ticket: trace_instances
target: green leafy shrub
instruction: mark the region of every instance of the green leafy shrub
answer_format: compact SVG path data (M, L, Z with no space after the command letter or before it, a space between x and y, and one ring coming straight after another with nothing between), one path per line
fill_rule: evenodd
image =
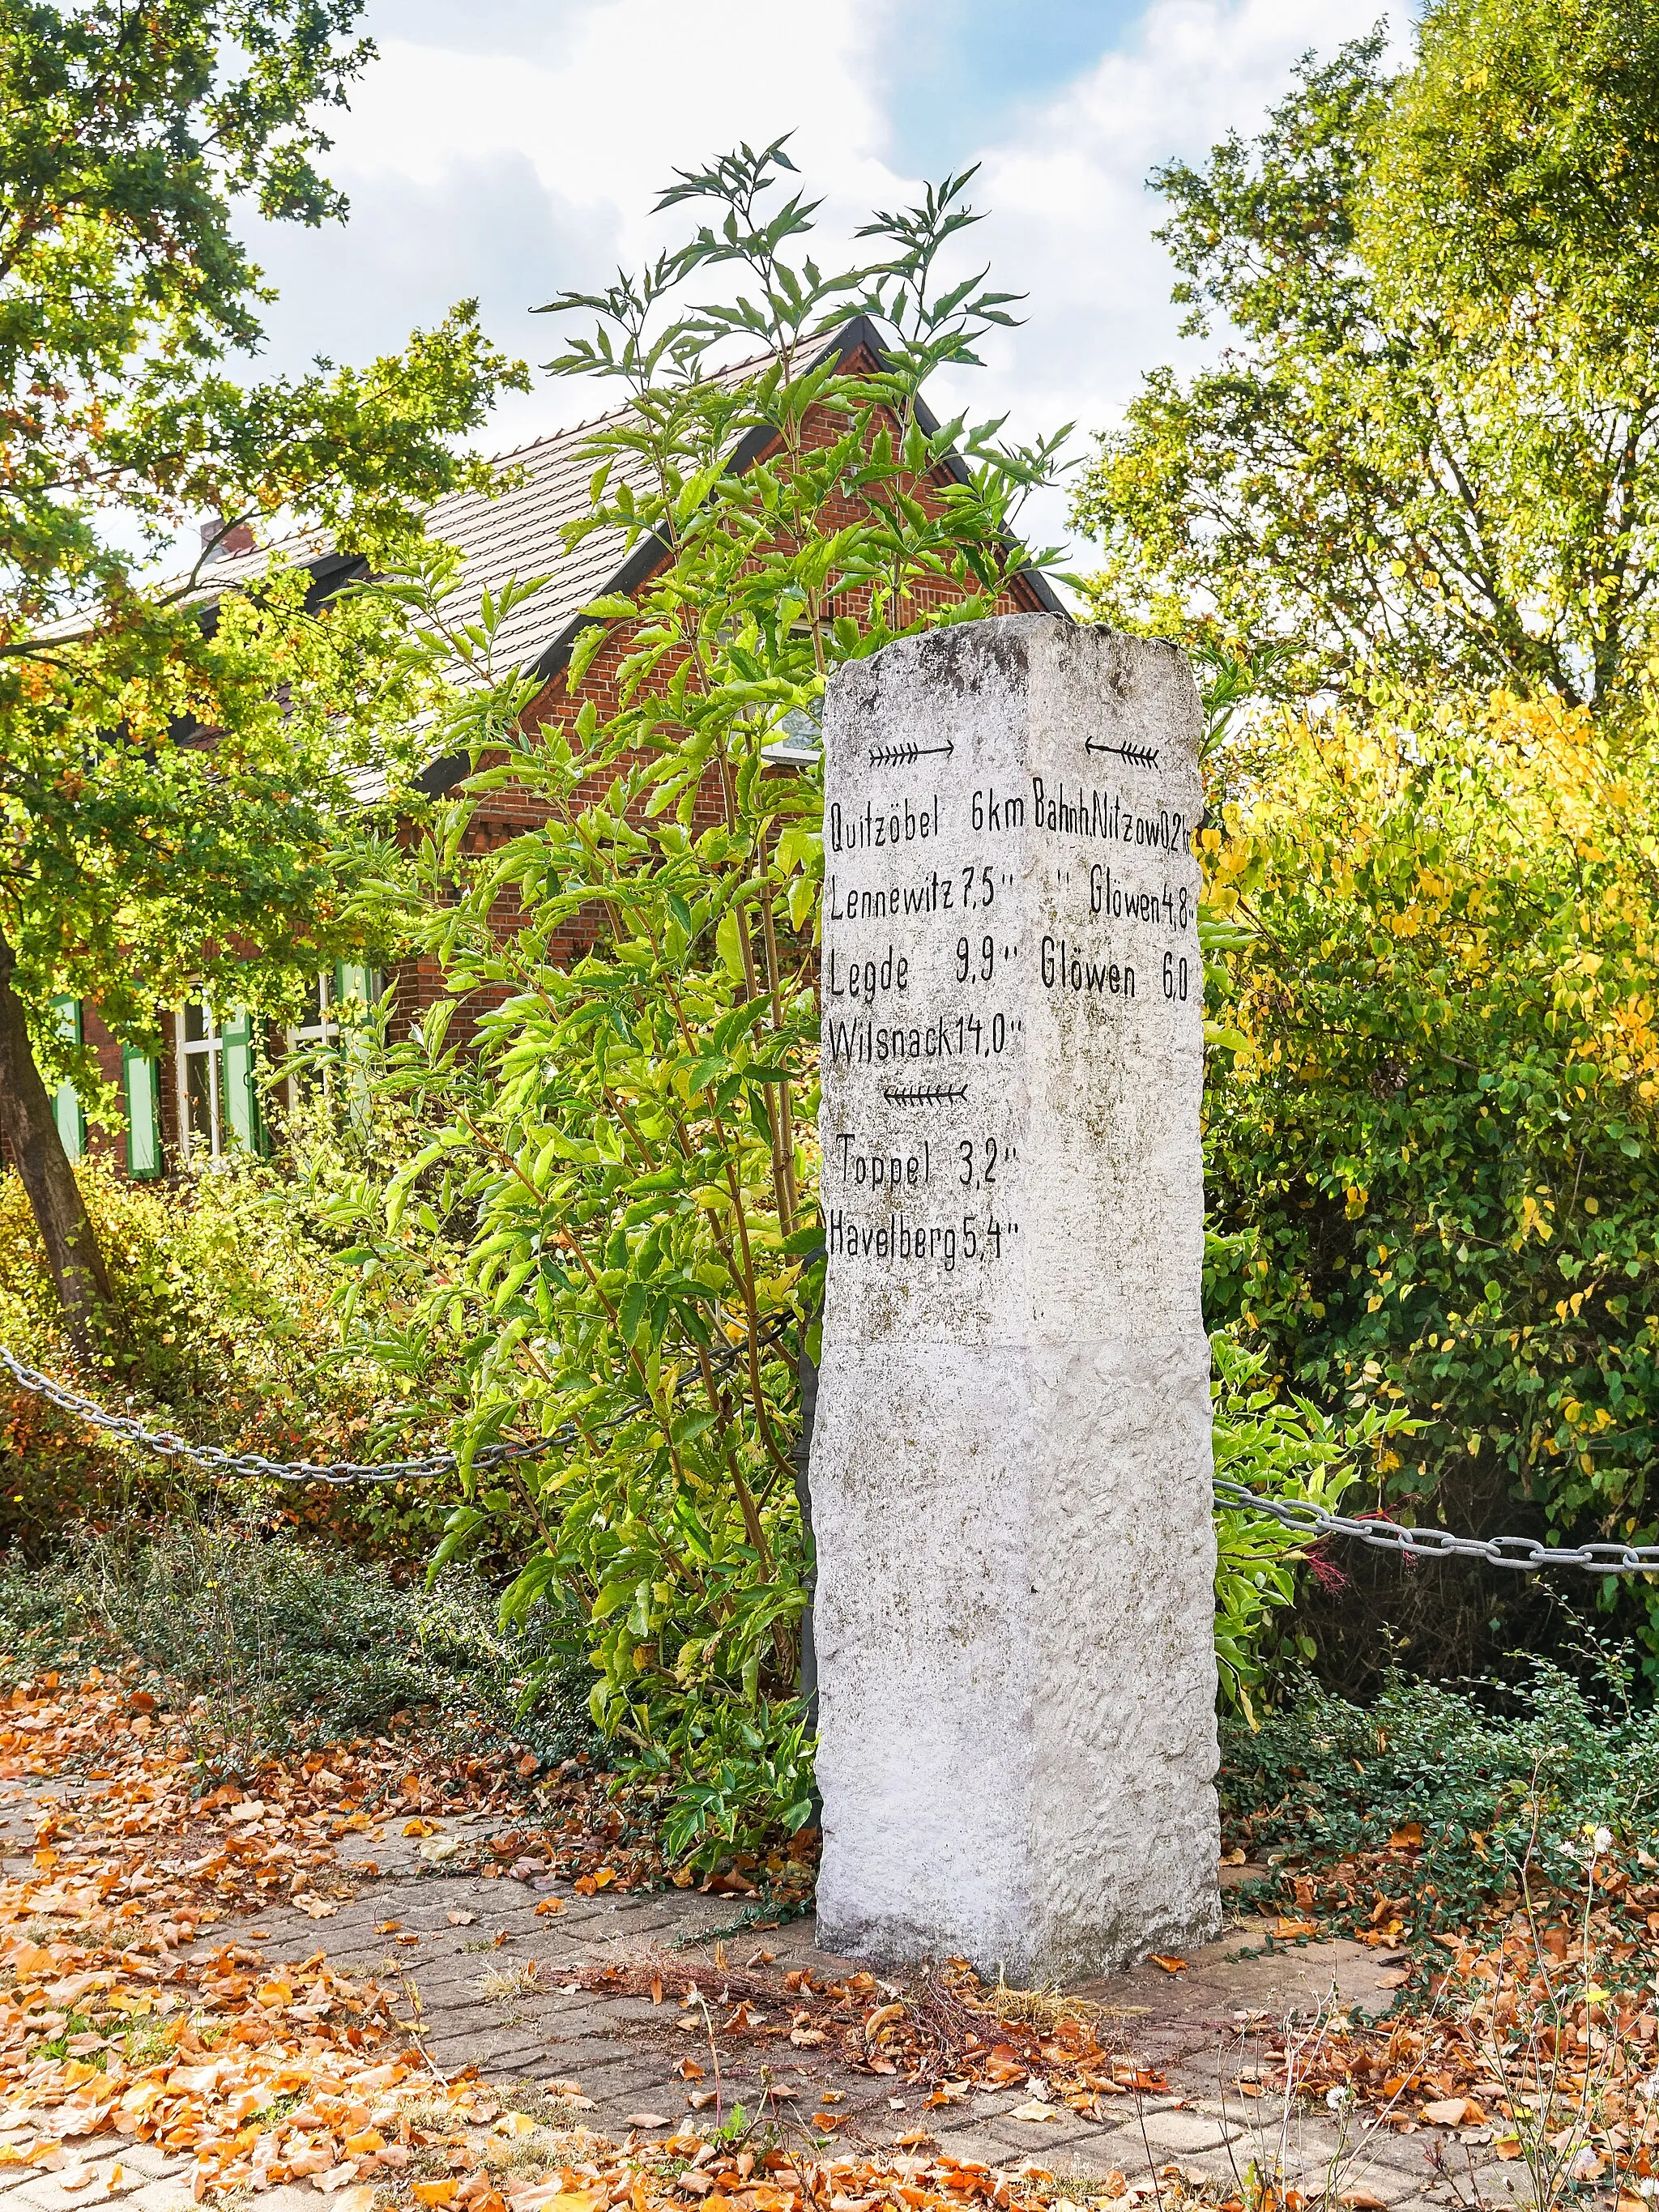
M102 1403L201 1443L258 1450L276 1459L384 1459L427 1449L438 1434L428 1404L364 1344L349 1345L341 1308L354 1272L304 1191L276 1167L235 1157L173 1185L129 1182L95 1155L76 1170L113 1276L124 1336L95 1361L79 1355L64 1327L31 1214L15 1176L0 1174L0 1343L22 1360ZM216 1485L185 1465L108 1439L0 1375L0 1541L38 1555L77 1520L117 1516L141 1504L194 1512ZM434 1541L458 1494L441 1485L343 1492L258 1485L270 1508L384 1549L419 1548ZM246 1479L224 1477L216 1486L240 1496Z
M1369 1407L1351 1423L1336 1424L1307 1398L1285 1398L1262 1380L1267 1364L1266 1351L1244 1349L1225 1331L1212 1336L1213 1454L1216 1474L1267 1498L1337 1510L1346 1491L1405 1423L1403 1414ZM1245 1509L1217 1506L1216 1644L1221 1698L1254 1726L1256 1709L1251 1694L1294 1658L1310 1659L1314 1649L1304 1635L1287 1638L1285 1618L1297 1595L1298 1573L1311 1547L1292 1531Z
M1632 1665L1617 1647L1600 1650L1587 1684L1553 1661L1536 1659L1522 1683L1458 1687L1427 1683L1391 1671L1378 1697L1362 1707L1310 1683L1254 1732L1235 1722L1223 1726L1223 1831L1255 1857L1282 1851L1303 1864L1324 1865L1385 1846L1391 1834L1420 1826L1422 1845L1389 1876L1411 1897L1423 1931L1459 1926L1482 1905L1511 1887L1529 1850L1537 1871L1571 1889L1582 1877L1584 1832L1604 1826L1628 1844L1649 1844L1659 1816L1659 1708L1632 1701Z
M1206 1189L1228 1252L1211 1273L1211 1316L1268 1355L1264 1376L1312 1399L1331 1419L1367 1403L1405 1409L1413 1426L1377 1456L1378 1502L1397 1514L1464 1529L1656 1540L1659 1407L1659 1037L1654 995L1659 725L1651 715L1616 739L1558 706L1401 699L1370 719L1290 721L1270 781L1203 835L1212 913L1229 926L1213 961L1234 1048L1213 1055L1206 1090ZM1426 1669L1493 1664L1524 1592L1515 1579L1487 1592L1478 1648L1449 1650L1426 1612L1413 1656ZM1651 1650L1659 1652L1659 1617L1644 1587L1625 1601ZM1352 1611L1328 1630L1375 1640L1376 1618Z
M813 1741L801 1701L788 1698L757 1711L716 1703L688 1710L665 1756L687 1777L677 1789L662 1832L665 1855L708 1864L730 1853L759 1850L780 1829L791 1837L805 1827L814 1812Z

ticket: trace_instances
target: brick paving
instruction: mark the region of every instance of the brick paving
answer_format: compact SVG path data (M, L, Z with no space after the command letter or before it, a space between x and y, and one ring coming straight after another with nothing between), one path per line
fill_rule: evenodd
M417 1859L415 1845L389 1836L375 1846L377 1870L325 1921L284 1906L215 1929L262 1951L268 1964L323 1953L349 1973L378 1976L440 2074L471 2065L513 2100L546 2111L546 2084L578 2091L584 2124L618 2142L711 2128L715 2111L690 2102L714 2081L700 2013L680 2006L672 1965L683 1960L747 1966L781 1980L793 1966L832 1981L858 1965L817 1950L811 1921L737 1930L739 1901L680 1891L583 1899L561 1882L453 1874ZM1351 2128L1346 2136L1335 2117L1290 2111L1273 2092L1252 2094L1255 2033L1328 2005L1382 2011L1391 1999L1383 1961L1356 1943L1333 1942L1272 1949L1255 1923L1235 1925L1174 1977L1149 1964L1081 1991L1116 2014L1123 2044L1168 2080L1169 2095L1124 2098L1101 2124L1058 2107L1052 2120L1016 2117L1036 2100L1032 2083L1000 2092L973 2090L945 2108L926 2107L926 2092L770 2039L751 2051L722 2042L721 2109L757 2109L764 2064L773 2095L809 2130L815 2111L834 2112L837 2148L904 2155L899 2140L922 2128L941 2152L1011 2170L1036 2161L1064 2186L1121 2172L1134 2199L1155 2196L1154 2173L1169 2164L1230 2184L1254 2165L1315 2196L1410 2212L1439 2212L1468 2197L1471 2175L1488 2206L1508 2207L1523 2169L1494 2160L1489 2130ZM131 2143L61 2174L36 2169L0 2189L0 2206L55 2212L131 2200L145 2212L174 2212L191 2201L191 2161ZM664 1961L664 2002L593 1992L574 1979L583 1967L649 1957ZM263 2212L313 2212L318 2195L306 2184L261 2194ZM675 2069L689 2055L707 2069L690 2085ZM1436 2174L1443 2156L1461 2187ZM551 1896L562 1909L538 1914Z

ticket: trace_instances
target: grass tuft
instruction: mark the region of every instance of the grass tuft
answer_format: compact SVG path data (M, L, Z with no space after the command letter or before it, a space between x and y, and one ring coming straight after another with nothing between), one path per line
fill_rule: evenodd
M586 1701L586 1679L549 1664L557 1617L543 1606L522 1630L502 1631L489 1587L470 1571L448 1570L431 1588L327 1543L301 1536L257 1507L214 1522L179 1517L157 1525L129 1519L103 1531L77 1530L44 1565L0 1561L0 1683L86 1661L138 1660L178 1694L210 1699L210 1729L246 1762L385 1730L398 1717L422 1711L459 1730L476 1715L550 1762L598 1748ZM538 1681L533 1703L520 1711L534 1669Z

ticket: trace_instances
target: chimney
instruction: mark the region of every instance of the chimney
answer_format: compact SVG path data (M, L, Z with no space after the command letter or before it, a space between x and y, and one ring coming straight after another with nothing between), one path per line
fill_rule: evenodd
M227 530L222 517L214 517L201 525L201 541L204 547L210 549L207 556L210 562L252 552L257 549L252 525L245 521L234 524Z

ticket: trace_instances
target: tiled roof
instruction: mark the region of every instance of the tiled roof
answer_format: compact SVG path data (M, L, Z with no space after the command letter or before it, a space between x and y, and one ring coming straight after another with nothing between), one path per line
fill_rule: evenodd
M594 434L627 416L624 408L495 458L495 492L461 491L441 498L427 514L427 532L458 547L465 562L459 587L444 611L457 623L476 621L485 591L498 591L511 580L546 579L545 587L512 611L496 633L495 672L539 663L551 674L553 650L566 637L582 607L609 588L635 588L641 578L623 574L630 550L620 531L593 531L568 553L562 536L564 526L588 512ZM214 562L204 568L190 599L211 602L228 588L253 581L264 573L273 556L315 567L319 596L333 589L352 572L326 535L313 531ZM880 348L879 334L860 316L829 338L818 357ZM639 494L647 489L649 465L645 457L623 452L612 459L611 487L626 479ZM720 374L734 380L753 371L761 357L728 366ZM1042 578L1032 578L1040 599L1060 611ZM924 403L917 410L925 429L937 427Z
M509 580L547 577L546 587L509 613L496 633L496 670L534 662L562 635L583 606L601 593L617 574L626 556L626 538L620 531L594 530L567 553L562 534L563 526L589 511L588 488L594 467L589 442L600 424L592 422L536 441L495 462L500 488L494 497L471 491L450 494L435 503L427 517L428 532L457 547L465 561L461 586L445 610L452 620L475 621L484 590L497 591ZM647 489L649 463L644 456L618 454L610 477L613 487L625 479L639 495Z
M498 481L496 493L459 492L441 498L427 514L427 532L455 545L465 557L461 580L445 612L457 623L477 620L483 592L498 590L509 580L545 577L546 587L514 611L497 632L496 669L542 661L566 633L582 607L610 586L637 585L639 577L620 578L629 549L623 532L594 531L567 554L562 534L563 526L589 511L588 488L595 464L587 455L593 434L628 417L627 406L497 457L490 464ZM208 564L188 597L210 602L229 587L252 582L264 573L272 556L325 566L334 549L328 537L313 531ZM864 317L857 317L826 339L815 360L879 347L879 336ZM626 478L637 493L646 489L649 464L644 457L622 453L612 460L611 486ZM751 373L768 358L763 355L728 364L719 372L720 381L737 380Z
M501 488L494 497L471 491L450 495L436 502L428 515L428 532L456 546L465 558L462 582L447 608L458 622L476 619L483 590L497 590L511 579L547 578L546 587L506 617L496 635L496 669L540 660L568 632L582 607L609 588L618 587L631 550L622 531L593 531L567 554L562 533L563 526L589 511L589 484L596 465L590 450L594 434L628 418L632 409L624 407L495 459ZM611 456L610 490L626 482L639 497L651 489L648 458L623 449ZM817 358L878 342L874 331L860 317L827 341ZM732 385L754 373L769 356L758 355L724 366L716 380Z
M477 620L484 591L498 591L510 580L548 579L545 588L513 611L496 634L497 671L538 659L586 604L604 591L623 565L627 544L621 532L595 531L567 554L562 535L563 525L587 512L593 461L586 456L593 432L619 417L609 416L550 435L491 460L498 488L493 495L470 489L441 497L427 513L427 532L455 545L465 561L459 590L446 604L446 617L458 624ZM299 564L325 561L334 549L329 536L314 531L294 535L206 565L190 599L207 601L263 576L273 557ZM613 466L612 483L625 477L640 491L645 488L647 461L623 454Z

